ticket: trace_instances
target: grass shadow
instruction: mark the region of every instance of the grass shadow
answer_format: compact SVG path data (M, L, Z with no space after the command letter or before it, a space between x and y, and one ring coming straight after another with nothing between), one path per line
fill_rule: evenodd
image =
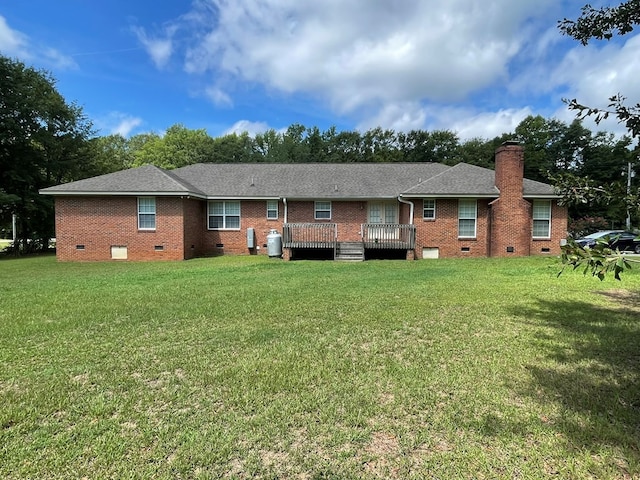
M594 452L611 451L623 456L625 465L637 469L640 464L640 318L639 312L640 298L638 292L612 291L601 294L614 301L610 306L595 305L586 301L540 301L535 308L513 310L513 315L521 318L526 327L534 330L541 361L527 367L531 380L520 393L538 402L542 410L552 412L543 422L565 437L573 448Z

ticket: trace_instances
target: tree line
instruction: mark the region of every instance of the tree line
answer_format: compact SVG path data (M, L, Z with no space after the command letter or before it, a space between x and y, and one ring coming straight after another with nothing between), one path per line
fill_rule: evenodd
M167 169L173 169L195 163L257 163L433 162L454 165L461 162L493 169L495 149L507 140L521 141L525 151L525 178L548 183L561 183L564 175L588 179L599 184L626 186L629 163L638 171L638 155L632 150L630 137L618 138L611 133L590 131L577 119L568 124L556 119L547 119L540 116L528 116L514 130L491 139L475 138L461 141L455 132L444 130L398 132L377 127L366 131L338 131L333 127L323 131L318 128L295 124L280 132L272 129L254 136L233 133L213 138L204 130L191 130L180 124L173 125L164 134L146 133L124 138L120 134L93 138L89 141L97 174L151 164ZM626 216L624 198L613 195L605 202L570 201L570 216L576 220L573 230L582 233L590 229L618 227L624 224Z

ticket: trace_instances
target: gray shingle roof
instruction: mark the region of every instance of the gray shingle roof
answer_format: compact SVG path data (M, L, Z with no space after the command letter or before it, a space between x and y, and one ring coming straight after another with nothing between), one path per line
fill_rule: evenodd
M549 197L559 198L559 195L556 193L555 188L551 185L540 182L527 179L524 179L523 192L524 197L546 196Z
M129 194L188 195L206 198L276 198L307 199L391 198L402 195L406 197L443 196L474 196L497 197L499 193L494 183L494 170L461 163L453 167L434 163L360 163L326 164L281 164L255 163L251 164L195 164L169 171L153 166L147 166L117 172L43 189L41 193L55 195L125 195ZM553 186L525 179L524 184L525 196L554 196Z
M405 191L405 196L417 195L422 196L426 195L439 196L458 196L462 195L477 196L499 196L499 191L495 185L495 171L484 168L463 163L459 163L443 172L426 180L420 184Z
M179 178L172 172L150 165L141 167L125 170L42 189L40 193L51 194L131 194L162 193L169 195L184 195L189 194L205 196L198 189L187 182Z
M352 163L344 164L198 164L176 169L173 173L192 184L210 196L231 197L268 197L307 198L353 198L396 197L409 187L418 184L421 180L437 174L449 168L441 164L429 163L393 163L379 164Z

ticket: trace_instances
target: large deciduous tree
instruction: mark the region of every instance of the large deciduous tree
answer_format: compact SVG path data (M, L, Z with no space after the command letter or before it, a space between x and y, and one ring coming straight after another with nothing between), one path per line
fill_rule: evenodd
M24 248L28 244L27 240L42 240L42 242L29 242L30 246L40 243L46 246L48 239L54 232L53 204L51 198L38 195L38 189L92 174L87 140L92 134L92 125L77 105L68 103L56 89L54 80L49 73L32 68L19 61L0 56L0 224L10 224L12 215L17 215L18 223L17 234Z
M175 124L168 129L164 136L154 135L150 136L142 146L134 152L134 167L146 164L152 164L162 168L171 169L197 163L209 162L213 155L215 142L208 134L205 129L191 130L180 124Z

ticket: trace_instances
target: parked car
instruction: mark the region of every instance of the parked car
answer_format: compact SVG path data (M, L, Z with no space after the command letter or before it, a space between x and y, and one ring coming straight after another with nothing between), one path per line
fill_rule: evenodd
M598 240L605 240L608 244L610 248L622 251L631 251L640 255L640 236L632 232L620 230L607 230L605 231L599 231L576 240L577 244L583 247L592 247L596 244Z

